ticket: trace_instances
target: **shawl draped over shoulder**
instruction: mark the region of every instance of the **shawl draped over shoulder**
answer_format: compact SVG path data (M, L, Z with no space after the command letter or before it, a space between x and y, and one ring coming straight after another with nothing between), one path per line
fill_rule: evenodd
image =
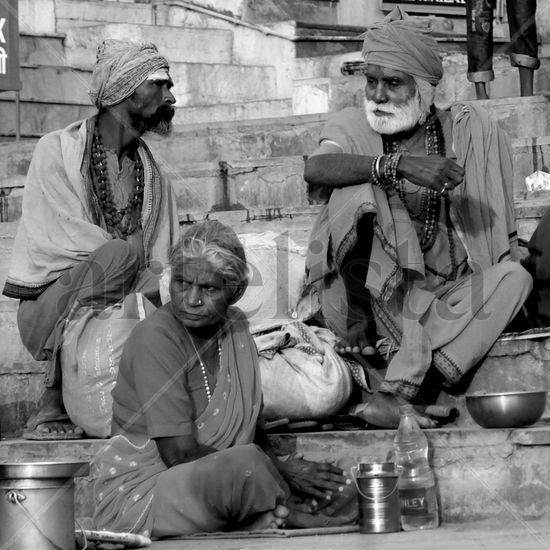
M35 149L26 178L22 217L18 227L10 268L4 290L5 295L18 299L35 298L47 286L61 276L63 272L87 257L93 251L113 237L108 233L91 184L89 173L89 162L93 129L95 118L76 122L63 129L50 133L39 140ZM175 201L171 187L161 174L146 144L140 140L138 151L143 164L145 185L142 212L143 241L147 265L157 261L164 265L168 262L169 249L178 234L178 223Z
M514 251L517 239L512 202L513 177L511 148L508 137L482 108L470 104L457 104L451 111L453 119L453 148L457 156L457 163L465 167L465 181L454 190L451 196L451 216L457 232L467 252L469 265L474 273L508 258L515 259ZM357 240L356 225L361 216L369 212L374 214L374 235L366 286L376 299L388 300L402 282L406 271L408 280L422 280L424 276L424 261L417 236L407 211L396 193L389 194L367 181L363 184L334 189L318 216L312 230L306 266L310 285L321 290L325 279L335 276L345 256ZM345 153L373 156L383 153L382 137L371 129L362 110L348 108L329 119L320 139L330 139L339 144Z
M211 400L205 409L194 421L194 433L198 443L221 450L238 445L246 445L253 441L262 401L262 393L257 351L244 316L238 308L229 308L224 331L220 367L215 388ZM95 487L96 508L95 517L99 527L134 532L150 532L152 527L151 505L158 475L167 469L159 454L156 443L145 436L121 435L113 437L94 460L97 476ZM192 462L179 465L181 475L192 475L194 466ZM183 377L183 369L179 368L173 376ZM177 384L178 380L174 378L170 383ZM166 421L178 421L173 418ZM182 365L186 358L182 357Z

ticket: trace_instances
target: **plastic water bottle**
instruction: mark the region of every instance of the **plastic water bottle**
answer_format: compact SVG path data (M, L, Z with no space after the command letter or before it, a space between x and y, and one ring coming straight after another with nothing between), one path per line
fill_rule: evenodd
M394 441L396 468L399 475L398 490L401 513L401 525L404 531L436 528L439 522L437 495L435 478L428 459L428 440L417 422L412 405L400 406L400 421Z

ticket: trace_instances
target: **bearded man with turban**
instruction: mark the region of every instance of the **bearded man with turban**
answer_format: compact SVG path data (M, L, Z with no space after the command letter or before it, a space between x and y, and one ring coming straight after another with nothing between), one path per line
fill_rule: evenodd
M18 326L23 343L36 360L47 361L45 390L25 429L23 436L32 439L68 439L82 437L84 431L68 419L62 397L62 366L60 362L64 328L70 319L76 318L81 307L98 312L122 300L131 292L141 292L154 303L159 301L159 277L178 234L178 222L173 192L141 137L146 130L164 134L169 132L175 103L168 63L154 45L108 40L100 45L92 77L91 98L98 110L96 115L43 136L36 145L27 176L20 223L16 237L10 270L3 292L6 296L19 299Z
M353 411L371 425L395 429L399 421L399 405L413 402L422 427L435 427L445 411L432 406L433 417L424 406L444 387L453 386L482 359L526 299L531 286L531 277L515 259L517 244L512 205L512 157L508 139L481 109L468 105L455 105L451 111L437 110L433 104L435 88L444 73L435 40L415 28L408 16L397 8L365 34L363 51L366 81L364 109L348 108L330 118L321 134L319 147L307 160L304 177L324 202L311 234L307 265L310 288L317 294L326 324L342 338L336 349L342 353L360 354L373 365L380 366L377 350L382 344L388 353L387 369L375 392Z

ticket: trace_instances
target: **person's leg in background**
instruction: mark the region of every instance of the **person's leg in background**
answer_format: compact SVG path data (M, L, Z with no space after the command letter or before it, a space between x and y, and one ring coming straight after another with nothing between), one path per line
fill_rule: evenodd
M115 239L106 243L90 254L88 258L67 271L35 300L27 300L21 301L18 312L18 325L23 344L36 360L48 362L46 366L45 388L35 410L27 421L23 437L29 439L73 439L82 437L82 430L71 422L66 413L62 398L62 377L59 353L61 338L65 321L72 308L80 306L94 306L102 309L123 299L134 287L140 263L137 254L126 241Z
M493 13L495 5L495 0L467 0L466 4L467 22L467 48L468 70L467 77L469 81L474 83L476 92L476 99L489 99L486 87L487 83L494 80L494 72L492 66L493 44Z
M528 96L533 95L534 89L534 71L540 67L540 61L538 58L538 50L536 24L535 16L536 14L536 0L507 0L507 11L511 45L510 58L513 66L518 67L520 83L520 92L521 96Z

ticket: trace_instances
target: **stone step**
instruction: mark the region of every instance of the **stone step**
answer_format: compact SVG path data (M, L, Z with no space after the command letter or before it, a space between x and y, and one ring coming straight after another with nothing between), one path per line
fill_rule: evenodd
M56 31L60 28L64 28L82 26L87 26L91 23L119 23L141 25L151 25L155 24L155 7L150 3L137 3L71 0L55 0Z
M298 1L286 0L270 0L263 2L211 0L203 3L207 8L223 16L229 16L240 19L248 25L252 24L262 27L267 27L291 20L321 25L370 25L384 17L378 1L351 0L334 1L326 0L302 0ZM175 0L156 4L155 11L157 22L163 24L167 21L185 22L186 25L199 26L224 24L222 20L210 14L206 14L190 8L189 4Z
M217 104L213 105L177 106L174 121L176 125L223 123L227 122L232 124L236 121L256 120L265 117L288 117L292 115L292 99L273 99L267 100L249 101ZM49 132L63 128L75 121L83 119L93 115L97 110L89 102L85 104L73 104L44 100L46 101L20 101L20 110L21 136L29 138L39 137ZM15 137L16 119L16 110L14 100L7 97L0 97L0 137ZM203 151L199 154L209 159L212 155L207 151Z
M338 0L334 1L320 0L302 0L297 2L290 0L277 1L275 0L269 0L260 2L247 2L244 7L242 15L243 19L251 23L270 23L289 20L306 21L313 23L331 25L337 23L338 19L338 10L339 4Z
M242 101L213 104L201 104L176 108L176 113L174 119L174 123L179 124L204 124L224 122L230 122L268 117L287 117L292 115L292 98L283 98L281 99L274 99L247 101Z
M98 24L87 27L74 27L70 22L65 29L60 22L58 30L66 34L65 48L67 64L91 68L95 64L97 47L104 40L110 38L140 42L151 42L156 45L160 53L166 57L171 65L176 62L218 64L228 64L232 62L232 49L233 35L230 30L212 29L180 28L171 26L149 25L141 25L124 23ZM203 46L208 43L207 49Z
M287 116L292 115L292 99L269 97L275 88L275 76L273 68L232 65L173 64L171 72L177 84L173 91L177 99L175 124L239 120L253 118ZM25 84L21 96L20 110L21 135L28 137L38 136L64 127L72 122L92 115L95 111L88 97L89 84L91 76L89 71L63 67L28 66L21 70ZM14 92L5 92L0 99L0 124L2 136L15 136L16 112ZM233 85L226 88L227 82Z
M362 35L367 30L366 26L336 24L338 25L320 24L309 22L295 21L296 29L294 39L296 43L296 58L322 56L357 51L362 49L363 42ZM459 52L465 54L467 41L465 35L451 31L447 32L431 32L432 36L437 42L441 52L446 54ZM501 54L508 52L509 46L507 38L494 37L495 51Z
M251 66L231 64L173 63L170 72L175 84L173 90L179 107L196 106L214 106L220 104L243 103L273 99L286 99L276 95L277 85L275 68L267 66Z
M21 101L40 101L46 103L90 104L88 93L91 80L91 70L67 66L62 64L56 65L34 64L22 64L20 68L20 74L22 85L20 95ZM14 92L7 92L1 96L5 100L14 98Z
M366 28L361 26L317 24L310 22L305 23L300 21L296 21L294 38L296 45L296 58L335 55L361 50L363 39L359 37L365 32Z
M152 135L147 136L146 140L151 147L166 158L179 159L182 163L193 162L215 161L219 159L246 160L252 158L264 158L310 154L317 146L319 134L327 118L326 113L309 115L293 116L221 122L208 121L204 123L176 125L170 137L165 139Z
M303 179L304 156L313 151L321 125L319 119L313 119L313 124L303 129L302 134L307 140L296 142L296 127L281 126L279 134L271 133L271 142L266 142L263 126L251 126L259 132L256 136L235 130L224 135L216 134L207 127L200 128L200 133L196 130L179 131L176 137L166 139L152 138L149 142L154 156L162 170L169 175L174 185L179 208L185 212L202 212L216 210L247 209L260 208L300 207L308 205L308 189ZM27 142L22 145L7 143L0 144L0 150L3 154L0 165L5 167L0 178L0 221L17 221L20 216L25 176L32 154L34 142ZM525 184L525 177L538 170L547 170L547 160L550 153L550 135L537 138L516 140L513 145L514 175L514 197L523 200L529 197ZM214 150L211 156L220 160L197 161L193 159L194 150L212 138L211 145ZM244 153L261 152L265 158L240 158ZM188 143L195 142L190 151L184 152ZM282 145L277 151L273 149L273 143ZM286 152L294 152L298 154L278 156ZM281 135L281 141L275 142L277 135ZM538 193L544 198L548 192ZM285 152L284 147L295 150ZM221 152L217 147L226 149Z
M191 166L179 168L170 175L174 186L178 208L181 212L198 213L211 211L240 210L267 208L303 207L308 205L307 186L303 179L304 159L299 156L241 161L237 160L202 163Z
M197 213L218 210L241 210L263 208L303 207L308 205L307 186L303 179L304 161L302 156L282 157L262 159L196 163L187 165L157 154L156 159L172 181L179 210L185 213ZM0 187L0 222L14 222L20 218L24 186L23 178L19 175L15 178L18 183L16 187Z
M361 70L364 65L358 52L354 58L353 53L334 57L327 56L297 60L293 92L293 104L294 114L306 114L335 111L349 105L363 105L365 80ZM467 61L464 53L445 53L443 56L444 76L437 88L435 100L436 105L446 107L454 102L475 99L474 85L467 81ZM493 59L495 79L488 87L490 96L496 99L517 99L519 95L518 70L510 66L509 58L502 55L495 55ZM535 72L535 92L540 95L550 91L550 57L541 58L542 69ZM541 131L531 131L530 125L525 125L524 133L512 135L516 137L528 137L534 135L541 135ZM344 77L337 67L337 60L342 60L341 68L347 73Z
M177 107L198 106L275 99L273 93L276 89L276 76L273 68L266 66L248 66L218 63L193 63L173 62L170 71L175 84L173 90ZM24 65L21 69L22 90L20 96L22 100L39 100L44 102L80 104L91 104L88 93L91 81L91 70L68 66ZM8 92L5 97L9 99L13 96L13 92Z
M19 39L19 55L21 64L29 64L62 65L65 59L64 44L64 34L57 33L27 34L20 32Z
M221 159L236 159L265 158L279 156L308 155L316 148L321 130L329 115L325 113L222 123L210 123L176 126L170 139L162 139L151 136L147 140L154 149L156 141L162 141L157 150L166 157L179 158L181 162L202 161ZM517 169L517 182L522 181L520 176L529 174L548 165L548 148L550 139L546 134L539 137L520 137L513 139L514 159ZM507 100L491 100L484 106L498 118L501 125L512 135L516 133L523 134L529 130L529 118L523 125L523 117L531 108L521 109L522 100L516 99L519 111ZM550 124L550 113L545 108L548 102L546 95L539 98L528 100L539 113L538 122L541 129ZM518 182L517 190L519 195L521 188Z
M230 31L233 35L233 49L234 63L239 63L245 65L271 65L275 68L277 76L277 85L275 97L291 97L292 93L293 63L295 56L295 45L293 41L294 25L290 23L278 23L274 25L251 27L249 23L237 24L242 19L228 20L188 9L189 3L179 5L177 0L172 0L168 3L156 4L156 24L190 28L218 28ZM227 12L224 5L221 16L226 18ZM258 117L270 116L270 113L258 113ZM273 97L273 94L265 98Z
M431 460L437 480L442 523L461 523L501 517L503 513L523 521L550 517L550 494L546 489L546 481L550 473L550 466L547 459L550 442L550 428L543 424L536 427L512 430L502 429L483 430L479 429L443 428L425 431L432 450ZM283 456L295 452L302 453L308 460L345 459L352 463L369 461L384 462L393 449L394 430L358 430L360 431L275 434L269 437L277 454ZM46 442L15 440L4 440L0 444L0 462L73 461L91 461L106 444L106 440L93 440ZM89 475L75 480L75 517L90 517L93 512L92 486L94 479L93 469Z
M63 128L75 121L84 119L93 115L97 111L90 103L84 104L74 104L51 101L20 101L20 128L21 136L28 137L39 137L49 132ZM17 113L15 101L0 96L0 135L15 137Z

